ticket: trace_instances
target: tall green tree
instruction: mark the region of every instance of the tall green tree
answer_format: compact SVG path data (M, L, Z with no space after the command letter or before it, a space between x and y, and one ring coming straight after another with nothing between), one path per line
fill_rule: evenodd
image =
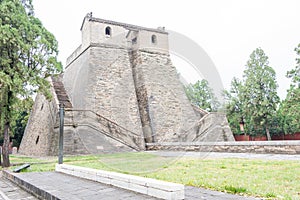
M291 78L292 83L290 84L296 88L300 88L300 42L297 47L296 46L295 51L298 57L296 59L296 64L295 68L287 72L287 77L290 78Z
M225 107L228 121L233 132L234 133L240 133L240 129L239 122L243 119L245 118L244 113L244 102L243 102L241 97L242 93L242 88L243 86L242 81L235 77L234 77L232 81L231 82L231 87L229 91L224 90L225 102Z
M300 88L297 88L293 86L291 86L286 97L286 99L281 102L278 114L280 118L280 125L284 128L282 128L285 134L290 134L298 132L300 132Z
M210 112L214 112L217 111L220 105L220 104L214 94L212 89L209 86L209 84L207 80L203 79L201 81L199 80L194 84L189 84L185 89L187 96L191 102L200 108Z
M234 78L231 84L231 91L226 92L227 100L226 106L228 119L232 127L238 132L239 123L242 117L246 122L245 130L250 133L257 133L258 131L265 130L269 141L271 138L269 130L269 125L276 113L277 106L279 102L279 98L277 94L277 89L276 74L273 68L269 66L268 58L260 47L252 52L248 61L247 60L246 68L243 75L243 80L239 81L238 79Z
M283 101L282 102L279 111L279 113L281 117L283 128L285 133L291 133L300 132L300 79L300 43L295 49L295 51L298 57L296 59L296 66L291 70L287 72L287 78L291 78L291 82L289 90L285 100Z
M9 142L9 132L11 128L11 122L13 118L13 109L18 106L19 99L24 99L36 92L39 92L50 98L49 83L46 79L53 74L60 73L62 69L61 63L57 61L57 42L52 34L44 27L39 19L34 16L34 12L31 0L0 0L0 85L0 102L1 106L0 123L0 129L4 131L3 152L3 167L7 167L10 165L8 148Z
M246 65L246 69L244 72L244 83L242 99L245 103L245 112L249 117L254 126L255 129L264 128L267 134L268 140L271 140L269 129L269 122L276 113L277 106L280 100L277 94L277 90L278 86L276 79L276 74L275 70L271 67L270 68L268 58L264 52L261 48L258 48L252 52L248 61Z

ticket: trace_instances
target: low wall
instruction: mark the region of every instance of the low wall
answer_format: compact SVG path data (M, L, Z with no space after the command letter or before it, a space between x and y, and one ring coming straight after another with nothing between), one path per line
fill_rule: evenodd
M267 137L265 136L258 136L242 135L234 135L235 141L267 141ZM270 138L273 140L300 140L300 133L293 133L295 134L279 135L275 135Z
M163 199L174 200L180 200L184 199L184 185L168 182L147 178L124 174L114 172L110 172L101 170L91 169L82 167L63 164L56 164L56 171L59 172L64 173L86 179L94 181L99 182L121 188L152 196Z
M300 141L245 141L241 142L194 142L162 143L146 143L147 150L158 150L179 151L187 151L210 152L221 152L244 153L256 153L291 154L300 154Z
M298 133L284 135L272 136L272 140L300 140L300 132Z

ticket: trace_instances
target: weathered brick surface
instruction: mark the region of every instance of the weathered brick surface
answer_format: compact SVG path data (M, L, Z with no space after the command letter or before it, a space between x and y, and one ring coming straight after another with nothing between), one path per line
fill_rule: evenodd
M39 156L40 155L44 156L49 154L51 152L52 144L52 133L53 133L57 118L57 107L53 100L49 102L44 96L40 94L36 96L35 103L32 109L30 117L28 121L26 129L20 146L19 153L23 154L34 155Z
M172 64L169 55L157 52L139 51L132 52L133 59L132 63L134 71L135 84L140 108L141 117L144 124L150 124L153 143L155 142L186 140L187 134L184 139L180 137L195 124L199 120L184 92L183 87L178 78L176 69ZM189 138L195 138L197 131L189 132Z
M64 76L64 83L73 103L74 109L79 109L90 110L95 112L114 121L120 125L125 127L132 131L141 132L141 124L139 116L137 103L132 76L132 73L127 50L120 48L114 48L93 46L84 52L84 54L88 54L75 60L67 69Z

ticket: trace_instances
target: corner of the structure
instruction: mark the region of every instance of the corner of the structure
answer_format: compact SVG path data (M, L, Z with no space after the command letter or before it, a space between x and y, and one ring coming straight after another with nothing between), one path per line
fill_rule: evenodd
M57 112L57 106L54 99L48 101L45 96L41 94L37 94L26 128L19 149L19 153L24 155L43 156L49 156L49 152L51 152L52 140L54 136L54 127L56 126Z

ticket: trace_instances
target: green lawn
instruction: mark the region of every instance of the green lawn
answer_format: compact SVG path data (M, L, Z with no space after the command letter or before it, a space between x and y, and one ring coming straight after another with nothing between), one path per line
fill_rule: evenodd
M64 163L93 168L114 171L142 176L194 186L232 193L237 193L243 195L263 197L271 199L300 199L300 161L277 161L269 160L235 159L204 159L182 158L168 158L141 152L139 153L125 153L91 156L76 156L64 158ZM49 171L54 170L55 163L57 162L57 158L37 159L18 156L11 156L12 163L19 163L26 162L33 163L28 171Z

